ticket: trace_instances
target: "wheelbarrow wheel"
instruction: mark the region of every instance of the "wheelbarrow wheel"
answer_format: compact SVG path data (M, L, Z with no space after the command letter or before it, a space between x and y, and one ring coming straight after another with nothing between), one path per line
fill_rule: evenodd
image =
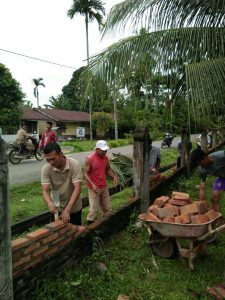
M164 258L169 259L176 258L178 255L178 249L174 238L166 238L162 236L162 235L155 231L153 231L150 242L152 251L158 256Z

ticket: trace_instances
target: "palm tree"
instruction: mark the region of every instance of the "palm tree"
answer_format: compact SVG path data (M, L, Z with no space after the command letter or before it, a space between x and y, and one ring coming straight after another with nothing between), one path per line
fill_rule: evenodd
M115 82L119 83L132 78L136 71L141 72L145 80L151 82L155 74L159 73L170 78L176 73L176 81L169 83L172 87L169 99L171 103L182 92L184 104L188 106L190 114L194 115L196 119L223 113L225 105L225 56L225 45L224 41L225 31L225 0L179 0L175 1L165 0L126 0L112 7L104 29L104 34L120 32L130 26L136 33L141 26L147 30L143 34L130 36L119 41L97 55L90 61L89 68L95 75L101 77L108 85L113 86ZM146 58L143 64L143 57Z
M99 23L99 28L104 25L103 24L103 15L105 15L105 9L101 0L73 0L73 3L70 9L68 11L66 15L72 19L74 16L78 14L85 17L86 38L87 63L89 66L89 46L88 27L89 21L91 22L95 20ZM92 120L91 115L92 111L91 98L88 98L89 102L90 134L90 140L92 140Z
M34 79L36 78L32 79L33 82L35 86L34 89L34 95L36 99L37 97L37 107L39 107L39 97L38 86L42 86L45 87L45 84L41 81L43 81L43 78Z

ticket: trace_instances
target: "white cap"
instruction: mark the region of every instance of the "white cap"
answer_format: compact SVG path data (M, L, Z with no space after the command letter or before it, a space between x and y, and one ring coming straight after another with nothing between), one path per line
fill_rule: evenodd
M110 149L109 148L109 147L106 142L107 141L101 140L100 140L96 142L96 145L95 149L99 148L100 149L103 151Z

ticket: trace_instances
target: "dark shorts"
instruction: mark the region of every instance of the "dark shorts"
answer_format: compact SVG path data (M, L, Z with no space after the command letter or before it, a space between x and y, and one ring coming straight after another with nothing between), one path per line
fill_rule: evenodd
M225 191L225 178L216 178L213 184L213 191Z

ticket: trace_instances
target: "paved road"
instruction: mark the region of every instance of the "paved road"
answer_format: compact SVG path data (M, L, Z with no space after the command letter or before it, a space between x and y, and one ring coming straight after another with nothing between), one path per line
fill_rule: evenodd
M40 162L35 159L30 159L32 160L24 160L18 165L13 165L9 162L9 185L12 186L19 185L32 182L35 181L39 181L40 179L40 175L42 167L46 162L44 160ZM133 153L133 147L134 146L131 145L127 146L119 147L115 148L111 148L108 152L109 155L112 156L112 153L119 153L132 157ZM74 158L78 160L83 164L84 164L86 156L90 154L92 152L81 152L79 153L69 154L66 156ZM175 137L172 144L172 147L176 147L177 143L180 139L180 137ZM161 141L154 141L153 144L155 146L160 147L161 143ZM196 138L193 134L191 138L193 140Z

